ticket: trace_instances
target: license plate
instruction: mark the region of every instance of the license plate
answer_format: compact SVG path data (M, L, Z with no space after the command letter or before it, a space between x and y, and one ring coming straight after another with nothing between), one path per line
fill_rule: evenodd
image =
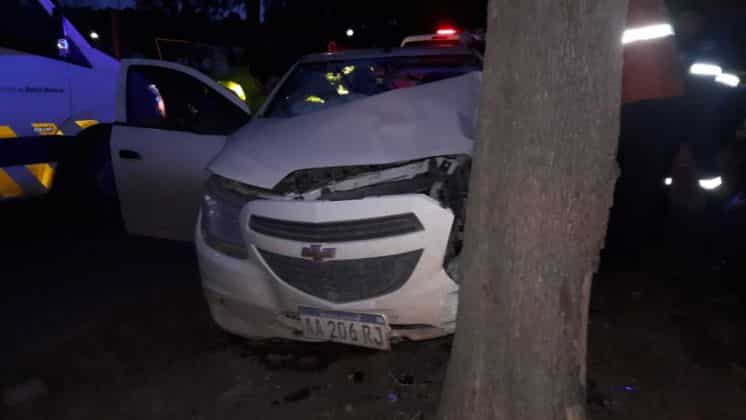
M390 350L389 327L384 316L377 314L365 314L335 311L312 308L300 307L299 313L303 328L304 336L311 339L330 341L371 348L385 350Z

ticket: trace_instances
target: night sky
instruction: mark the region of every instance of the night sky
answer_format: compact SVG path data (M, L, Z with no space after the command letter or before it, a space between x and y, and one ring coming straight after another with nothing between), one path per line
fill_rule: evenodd
M111 7L123 8L128 7L133 7L135 3L135 0L62 0L61 2L66 5L71 6L85 6L104 7L102 8Z
M680 10L693 9L708 12L716 12L723 9L738 8L744 8L743 0L712 0L707 2L703 2L698 0L669 0L667 2L671 8ZM117 7L130 7L134 6L135 0L59 0L66 5L75 6Z

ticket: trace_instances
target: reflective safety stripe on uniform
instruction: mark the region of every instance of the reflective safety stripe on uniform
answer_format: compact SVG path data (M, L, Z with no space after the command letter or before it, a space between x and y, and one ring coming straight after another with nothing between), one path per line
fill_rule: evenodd
M54 175L54 168L52 164L43 163L20 166L16 166L0 168L0 199L8 199L41 195L47 192L51 186ZM18 136L10 126L0 126L0 139L14 138ZM59 129L58 131L55 124L53 129L50 125L45 123L43 126L43 130L48 133L59 134Z

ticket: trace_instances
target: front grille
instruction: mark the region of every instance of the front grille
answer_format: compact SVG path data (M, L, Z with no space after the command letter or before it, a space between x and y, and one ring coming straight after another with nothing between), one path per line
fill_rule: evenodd
M395 255L361 259L318 262L280 255L263 250L259 250L262 257L275 274L289 285L306 293L331 302L342 303L367 299L385 295L394 292L404 285L413 272L422 254L421 250Z
M312 223L288 221L253 215L250 220L250 228L255 232L270 236L302 242L322 242L320 243L355 241L389 237L422 231L424 228L414 213L349 221L318 223Z

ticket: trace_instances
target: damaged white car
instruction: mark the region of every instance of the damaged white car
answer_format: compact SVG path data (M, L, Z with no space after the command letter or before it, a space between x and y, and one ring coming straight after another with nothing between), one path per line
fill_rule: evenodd
M427 339L452 333L455 328L459 267L475 117L481 82L481 59L467 48L376 50L306 56L287 75L252 122L230 136L223 150L212 163L196 232L196 242L203 285L213 317L222 328L245 337L332 341L387 350L392 341Z
M455 327L460 257L476 109L480 90L482 61L478 54L463 47L418 49L372 50L307 56L291 69L254 119L243 101L215 81L193 69L176 63L141 59L121 61L116 106L116 123L96 125L80 143L80 180L96 185L84 188L94 205L83 207L134 234L176 240L195 240L204 290L214 319L225 329L245 337L332 341L383 349L399 339L421 340L452 333Z

